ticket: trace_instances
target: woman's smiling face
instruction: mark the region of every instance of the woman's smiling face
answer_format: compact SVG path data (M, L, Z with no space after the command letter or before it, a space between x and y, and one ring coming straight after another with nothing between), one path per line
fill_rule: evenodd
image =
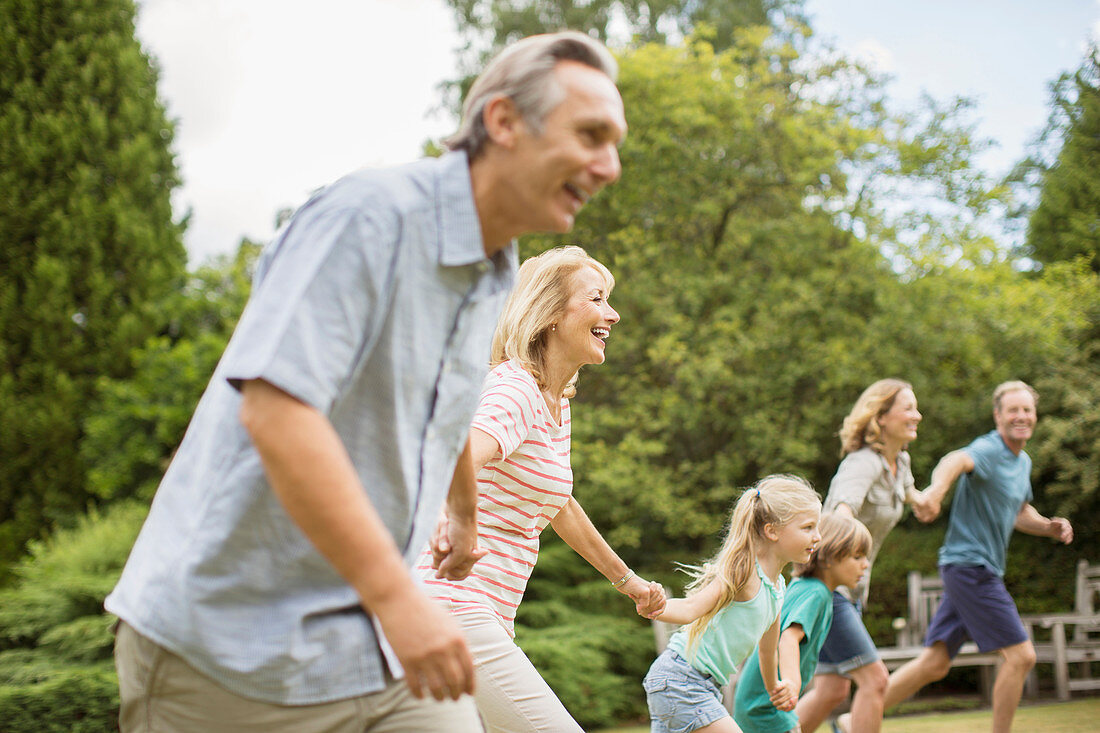
M618 322L620 316L608 303L607 283L601 273L593 267L583 267L572 275L571 292L564 312L548 335L548 352L564 364L577 369L586 364L600 364L605 360L604 348L612 325Z

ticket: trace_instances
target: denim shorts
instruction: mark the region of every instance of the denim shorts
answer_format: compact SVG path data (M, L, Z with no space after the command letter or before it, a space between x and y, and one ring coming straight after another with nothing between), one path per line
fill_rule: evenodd
M879 655L872 639L862 622L861 610L841 593L833 591L833 621L829 632L819 654L819 659L816 674L832 674L846 676L854 670L873 663L879 659Z
M990 652L1027 641L1029 637L1023 626L1016 607L1001 577L985 566L947 565L939 567L944 586L943 597L930 624L924 642L925 647L942 640L946 645L949 655L953 658L967 638L975 641L981 652Z
M643 682L651 719L651 733L689 733L730 715L721 703L721 691L713 678L696 669L686 660L667 648L653 663Z

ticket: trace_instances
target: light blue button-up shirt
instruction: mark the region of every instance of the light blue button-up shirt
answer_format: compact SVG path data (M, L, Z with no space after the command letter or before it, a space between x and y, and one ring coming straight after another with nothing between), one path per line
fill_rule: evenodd
M487 368L492 331L517 269L515 244L486 260L465 153L455 153L390 170L357 172L337 182L308 201L260 258L250 300L161 485L119 583L106 602L107 609L214 680L240 695L281 704L310 704L365 694L384 688L384 662L374 630L355 593L292 522L268 485L258 456L238 418L241 381L262 378L326 414L345 445L369 499L411 564L433 527L463 445Z

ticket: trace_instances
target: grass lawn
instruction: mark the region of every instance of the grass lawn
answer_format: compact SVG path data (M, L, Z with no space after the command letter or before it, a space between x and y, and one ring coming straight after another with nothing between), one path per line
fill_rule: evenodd
M1044 733L1077 733L1100 730L1100 696L1061 703L1022 704L1014 719L1013 729L1020 731L1040 731ZM926 714L910 716L888 717L884 722L882 733L982 733L990 729L991 713L989 709L977 711ZM648 733L649 726L636 726L627 728L607 729L598 733ZM817 732L826 733L828 726L822 726Z

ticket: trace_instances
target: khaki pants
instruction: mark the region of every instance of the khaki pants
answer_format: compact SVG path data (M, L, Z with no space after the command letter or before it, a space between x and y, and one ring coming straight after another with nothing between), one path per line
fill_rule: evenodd
M488 611L458 614L454 617L462 627L475 663L476 673L475 699L487 732L495 733L583 733L582 729L571 716L523 652L514 642L495 615Z
M248 699L230 692L192 668L178 656L140 635L125 623L120 623L116 637L115 654L121 697L120 728L123 733L244 733L251 731L266 733L386 733L445 732L478 733L482 730L472 697L464 696L457 701L416 700L402 681L391 681L385 690L355 698L314 705L285 706Z

